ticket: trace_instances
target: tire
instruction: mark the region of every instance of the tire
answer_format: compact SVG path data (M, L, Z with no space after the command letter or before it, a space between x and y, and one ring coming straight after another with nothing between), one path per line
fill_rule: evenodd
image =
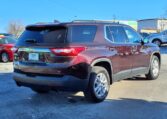
M9 61L9 55L5 52L3 52L0 56L0 60L5 63Z
M154 80L158 78L160 69L160 62L158 57L154 55L151 60L149 72L150 73L146 74L146 78L149 80Z
M49 90L47 89L33 88L30 88L35 92L40 94L44 94L49 92Z
M157 39L155 40L153 40L152 44L153 43L159 46L160 48L161 44L161 41Z
M84 91L85 98L89 101L94 102L100 102L104 101L108 94L110 86L110 80L109 75L106 69L102 67L96 66L95 65L92 69L89 79L89 83L88 87L86 91Z

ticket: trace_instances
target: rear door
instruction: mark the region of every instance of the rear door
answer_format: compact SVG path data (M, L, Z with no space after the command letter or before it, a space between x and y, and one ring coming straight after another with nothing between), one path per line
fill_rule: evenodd
M111 26L107 26L105 27L106 31L106 38L109 42L109 44L108 44L111 49L113 48L117 50L116 51L115 56L111 56L112 65L113 69L114 76L114 80L119 80L129 78L130 74L131 74L132 62L132 58L133 56L131 54L131 45L127 44L127 40L128 40L124 30L122 26L117 25L113 25Z

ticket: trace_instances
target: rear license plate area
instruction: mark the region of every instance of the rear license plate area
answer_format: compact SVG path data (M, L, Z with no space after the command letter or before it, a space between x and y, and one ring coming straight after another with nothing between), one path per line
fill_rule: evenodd
M39 53L29 53L28 58L29 61L39 61Z

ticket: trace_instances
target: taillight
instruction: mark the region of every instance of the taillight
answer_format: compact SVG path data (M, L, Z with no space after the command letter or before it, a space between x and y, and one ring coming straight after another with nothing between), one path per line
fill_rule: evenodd
M13 53L17 53L18 49L19 48L14 47L12 48L11 49Z
M50 50L57 56L76 56L81 52L85 50L85 47L71 47L67 48L51 48Z

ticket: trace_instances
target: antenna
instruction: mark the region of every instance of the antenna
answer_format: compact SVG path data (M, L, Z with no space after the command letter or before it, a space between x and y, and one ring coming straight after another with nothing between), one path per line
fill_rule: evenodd
M116 22L116 16L117 15L113 14L113 22Z

